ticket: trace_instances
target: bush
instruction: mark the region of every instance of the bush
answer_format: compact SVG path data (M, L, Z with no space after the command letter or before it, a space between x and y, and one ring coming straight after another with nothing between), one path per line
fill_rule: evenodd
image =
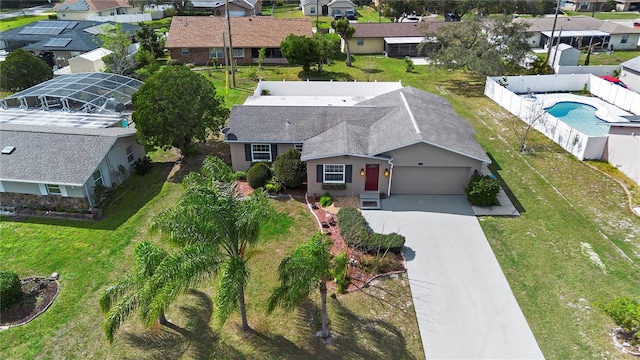
M414 70L415 66L412 59L411 58L407 56L404 60L405 64L405 71L408 73L412 73Z
M350 207L342 207L337 215L340 226L341 234L346 243L350 246L369 253L378 253L382 250L388 250L395 253L399 253L404 245L405 239L403 236L395 233L385 235L374 233L367 224L366 220L357 209Z
M48 19L51 20L57 20L58 18L56 14L48 14Z
M234 180L246 180L247 176L247 172L243 171L235 171L232 176Z
M0 271L0 309L3 310L7 309L21 300L22 294L20 279L16 273L12 271Z
M325 193L320 197L319 201L322 207L326 207L331 205L332 203L332 198L330 194L329 193Z
M151 170L152 166L152 161L150 157L148 156L143 157L145 158L139 158L134 162L133 167L136 173L141 175L145 175L146 174Z
M343 251L337 255L334 259L332 271L332 275L336 281L337 289L338 293L345 293L347 289L349 284L348 267L349 260L347 256L346 252Z
M498 204L496 198L500 189L500 185L497 179L484 175L473 175L464 190L471 204L475 206L492 206Z
M265 190L270 193L275 194L276 194L281 191L282 187L282 185L275 177L270 180L270 182L265 185Z
M270 168L267 164L262 162L258 162L253 165L247 172L247 180L250 186L254 189L264 187L268 183L272 176Z
M379 274L388 272L393 271L393 261L389 257L385 256L367 256L362 260L361 267L364 272L368 273Z
M612 318L615 323L634 336L635 344L640 343L640 298L635 299L628 296L619 297L609 302L598 302L594 304Z
M306 164L300 160L301 152L293 148L292 148L281 154L278 155L273 165L275 175L281 184L282 183L285 187L294 188L300 186L304 181L306 177Z
M96 204L96 207L101 208L110 203L114 199L115 195L115 190L113 187L109 187L99 184L94 186L93 194L94 200Z

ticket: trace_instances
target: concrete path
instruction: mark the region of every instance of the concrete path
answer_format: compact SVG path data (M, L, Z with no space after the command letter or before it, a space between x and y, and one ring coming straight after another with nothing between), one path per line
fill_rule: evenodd
M408 274L425 354L428 360L443 359L543 359L543 355L523 315L481 228L465 196L447 195L395 195L382 201L382 210L366 210L362 212L374 231L383 233L398 232L406 237L404 254L407 260Z

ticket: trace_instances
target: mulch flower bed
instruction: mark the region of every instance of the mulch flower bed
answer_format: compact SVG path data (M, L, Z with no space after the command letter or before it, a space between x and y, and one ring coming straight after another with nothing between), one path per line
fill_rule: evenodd
M390 259L391 266L385 274L369 273L363 270L362 263L368 258L375 256L366 254L356 249L349 247L342 237L340 231L340 227L336 215L339 208L332 206L327 209L321 207L314 196L306 197L306 189L301 188L297 189L288 189L283 191L283 195L306 199L309 208L317 218L322 232L326 233L334 243L330 251L335 256L345 251L350 260L350 264L348 268L348 274L350 278L350 284L346 290L348 292L356 291L366 286L372 280L382 275L407 271L406 270L404 259L400 254L387 253L386 257ZM253 190L246 181L238 181L238 190L242 195L247 196L251 194ZM345 205L357 207L358 201L347 201ZM335 282L331 282L327 285L334 289L336 288Z
M41 277L33 277L20 280L23 294L22 300L17 304L2 312L0 318L0 327L6 328L26 324L46 310L55 299L58 293L59 285L57 281Z

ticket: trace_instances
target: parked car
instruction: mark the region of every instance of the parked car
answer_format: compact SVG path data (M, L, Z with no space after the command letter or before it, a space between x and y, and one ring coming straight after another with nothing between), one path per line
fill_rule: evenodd
M344 17L349 20L356 20L356 14L354 10L352 9L348 9L345 11L345 15Z
M342 19L343 15L342 16L342 11L338 9L335 9L333 12L333 18L336 20Z

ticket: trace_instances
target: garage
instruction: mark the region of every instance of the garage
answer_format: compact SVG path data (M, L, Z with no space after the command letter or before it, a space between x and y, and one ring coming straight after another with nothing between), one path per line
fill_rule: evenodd
M464 188L468 181L471 171L470 167L422 167L418 166L412 167L399 166L393 168L391 183L391 194L464 194Z
M229 16L232 17L242 17L246 16L246 12L243 10L230 10L229 12Z

